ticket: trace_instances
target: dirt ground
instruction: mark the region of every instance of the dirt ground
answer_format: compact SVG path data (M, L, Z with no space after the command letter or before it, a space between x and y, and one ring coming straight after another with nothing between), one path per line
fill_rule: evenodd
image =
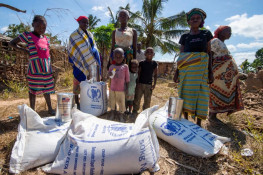
M159 138L160 150L160 155L159 164L161 169L153 174L160 175L177 174L177 175L200 174L254 174L263 174L262 162L263 146L262 130L263 128L263 91L257 92L243 92L243 98L246 109L233 114L229 116L220 113L219 118L224 123L211 123L206 120L202 122L202 126L206 129L216 134L231 138L231 142L225 144L225 151L222 150L214 156L209 158L201 158L189 155L180 151ZM17 129L19 122L19 114L17 108L18 105L26 104L29 105L28 99L17 99L5 101L0 100L0 174L8 174L10 155L16 139ZM177 95L175 84L171 83L171 81L163 79L159 79L156 88L153 93L151 105L156 105L163 106L169 97ZM43 96L37 97L36 110L42 118L43 117L48 116L47 109ZM242 157L239 152L244 148L249 148L254 151L254 155L251 157ZM40 174L47 174L36 168L22 173L23 175ZM53 108L56 108L56 95L51 95ZM260 138L256 137L254 133L261 133ZM148 172L143 172L144 175L151 174ZM105 114L102 118L106 118Z

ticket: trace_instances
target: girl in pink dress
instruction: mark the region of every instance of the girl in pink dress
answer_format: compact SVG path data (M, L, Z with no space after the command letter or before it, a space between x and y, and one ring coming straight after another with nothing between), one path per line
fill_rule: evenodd
M21 34L10 42L10 46L17 50L20 50L24 52L29 55L29 63L28 67L27 78L29 89L29 93L30 107L35 110L36 95L43 94L47 103L49 115L55 115L55 111L52 108L50 96L50 93L54 93L54 80L52 71L51 62L49 51L49 39L44 34L46 29L47 23L44 17L39 15L35 15L33 21L32 25L34 29L32 32L25 32ZM26 49L18 46L18 42L22 42L26 44Z

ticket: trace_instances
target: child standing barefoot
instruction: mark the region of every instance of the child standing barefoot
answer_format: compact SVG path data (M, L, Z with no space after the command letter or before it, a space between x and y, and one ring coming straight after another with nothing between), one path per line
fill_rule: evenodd
M109 99L109 103L111 110L111 115L110 119L113 119L115 111L117 110L116 108L117 104L119 108L119 112L124 113L125 111L125 91L127 86L126 84L130 81L128 65L123 63L124 55L124 50L120 48L116 48L113 53L114 54L114 58L116 62L115 64L110 66L109 69L108 76L113 76L111 80L110 90ZM123 120L124 115L120 115L120 121L124 123L124 118ZM115 70L115 74L112 73L113 70Z
M136 82L138 75L138 68L139 64L137 60L131 60L129 67L130 78L130 82L128 84L126 95L126 112L128 115L131 114L132 108L133 108L133 104L135 92ZM128 112L127 110L128 107Z
M134 104L133 114L136 115L140 107L140 103L142 96L144 96L144 100L143 109L144 110L150 107L152 92L154 89L156 85L157 77L157 73L158 65L156 61L152 60L155 54L153 49L152 47L148 47L145 52L146 59L143 61L139 63L138 80L136 87L135 95ZM154 80L153 82L153 78L154 76Z
M29 63L27 75L27 79L29 88L29 93L30 107L35 110L36 95L43 94L48 106L48 113L51 115L55 115L55 111L52 108L51 104L50 93L54 93L54 82L49 51L49 39L44 34L46 29L47 23L44 17L39 15L35 15L33 21L32 25L34 29L32 32L25 32L21 34L10 42L10 46L17 50L20 50L24 52L29 55ZM26 43L27 49L22 48L17 45L20 42Z

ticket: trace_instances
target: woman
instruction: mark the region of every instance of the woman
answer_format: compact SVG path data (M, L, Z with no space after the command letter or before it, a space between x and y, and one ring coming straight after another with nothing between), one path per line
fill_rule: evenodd
M80 104L78 95L80 92L80 82L85 80L91 76L91 67L99 67L100 72L101 70L101 65L99 53L94 39L92 33L87 30L88 29L89 21L88 17L84 16L79 16L79 18L75 20L78 22L79 26L70 36L69 39L68 52L69 58L69 62L72 63L74 79L73 80L73 92L75 95L75 102L77 105L78 109L80 108Z
M113 31L112 36L112 47L111 49L112 53L115 48L122 48L124 51L124 63L128 65L129 65L129 63L132 59L136 59L136 55L137 39L137 34L136 30L133 29L128 27L129 13L128 11L123 9L123 10L120 11L119 14L118 18L120 23L120 28L117 29ZM110 64L115 64L114 57L111 61L110 59Z
M197 117L197 124L201 127L201 119L206 119L208 112L209 94L209 90L208 83L213 83L213 75L212 70L211 59L209 56L209 50L208 43L213 37L210 31L206 30L200 30L203 26L206 13L202 10L198 8L194 8L186 14L187 16L187 21L190 26L190 31L182 35L179 42L181 45L180 51L180 55L177 61L177 68L174 79L175 82L179 82L178 89L178 93L180 98L184 99L183 109L184 115L187 120L188 118L188 112L193 118Z
M213 72L215 80L210 86L210 90L209 113L209 121L220 121L216 117L217 113L222 113L227 112L229 114L235 111L241 110L244 108L243 105L240 91L238 75L238 68L235 62L227 48L224 41L231 37L231 28L228 26L220 26L215 32L214 38L211 41L211 49L213 64Z

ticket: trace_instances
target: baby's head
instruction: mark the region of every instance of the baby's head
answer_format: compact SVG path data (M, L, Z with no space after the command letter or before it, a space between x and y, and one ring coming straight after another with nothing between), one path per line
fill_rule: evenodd
M114 59L117 65L120 64L122 64L124 57L124 50L121 48L116 48L113 53L114 55Z
M45 17L40 15L35 15L33 19L32 25L34 29L34 32L40 35L43 35L45 33L47 24Z
M138 68L139 64L137 60L133 59L133 61L132 59L129 66L130 72L134 73L138 72Z

